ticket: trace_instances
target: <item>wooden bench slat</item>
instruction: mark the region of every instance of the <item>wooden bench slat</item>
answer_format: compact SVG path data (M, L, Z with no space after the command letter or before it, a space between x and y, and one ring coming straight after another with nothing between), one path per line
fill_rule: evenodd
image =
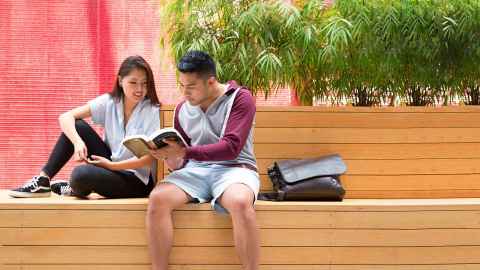
M370 175L366 176L356 175L345 175L341 177L341 181L348 194L349 193L360 191L372 192L377 191L385 192L392 191L410 191L414 192L429 191L447 194L450 192L461 192L462 190L476 192L475 190L480 190L480 181L477 180L480 175L474 174L466 174L464 175ZM266 191L271 191L273 187L268 175L260 174L261 186L261 190Z
M471 128L476 127L480 127L480 122L476 121L471 121L471 119L480 119L480 113L445 113L441 114L437 113L409 113L411 112L401 113L394 112L386 113L372 113L368 112L364 113L352 112L339 113L319 112L312 112L308 111L302 112L290 112L287 114L284 112L264 112L260 111L256 113L255 125L257 128L272 127L315 127L338 128L415 128L421 127L438 128L466 127ZM173 111L167 111L164 115L164 126L173 126Z
M366 246L480 246L480 229L423 229L419 230L371 229L365 229L360 231L351 229L311 229L284 228L280 229L260 229L260 246L270 247L281 246L308 246L312 247L333 246L345 247ZM41 245L52 246L72 245L85 246L147 246L146 233L144 228L0 228L0 243L6 246L18 245L23 246ZM234 246L232 229L216 229L175 229L174 236L174 246L200 247L205 246Z
M261 159L267 158L272 159L293 159L318 157L333 154L339 154L345 159L362 159L366 160L399 159L443 159L441 158L456 159L460 158L467 159L476 159L480 158L480 143L448 143L396 144L326 144L320 143L316 144L257 143L255 149L256 158Z
M260 270L477 270L480 268L480 264L460 264L412 265L303 265L295 264L293 265L260 265ZM69 264L67 265L8 265L4 266L4 270L65 270L67 266L69 270L85 270L86 266L88 269L105 270L150 270L152 266L139 264L131 265L108 265L100 264L94 265L90 264L86 265L75 265ZM170 265L169 270L203 270L207 269L212 270L240 270L242 269L240 265Z
M421 128L399 129L373 129L351 128L259 128L255 128L254 133L254 143L289 143L293 144L300 143L476 143L480 142L480 128Z
M394 175L431 174L480 174L479 159L420 159L416 160L345 160L347 167L346 175ZM260 174L267 174L267 169L276 159L258 159L257 162Z
M420 199L443 198L476 198L480 197L480 181L477 180L479 176L478 174L469 174L465 175L369 175L365 176L361 175L344 175L341 179L343 185L346 191L345 199L401 199L416 198ZM260 189L261 192L271 192L273 188L272 184L267 175L260 175L261 184Z
M368 176L375 175L429 175L433 174L437 175L442 174L477 174L480 179L480 166L478 166L480 159L419 159L417 160L345 160L347 167L346 175L364 175ZM259 174L266 175L268 167L272 166L273 162L283 160L281 159L257 159L257 163ZM164 174L169 173L166 165L164 169Z
M256 115L256 127L311 127L344 128L348 127L359 128L416 128L420 127L424 128L463 127L480 127L480 121L471 121L471 117L478 117L480 120L480 113L446 113L442 114L428 113L360 113L356 112L346 113L303 112L289 112L287 118L285 112L258 112Z
M297 264L301 262L305 264L387 264L391 265L400 264L457 264L480 263L480 246L449 246L445 247L261 247L260 264ZM76 264L80 263L89 264L101 263L106 264L144 264L149 262L147 247L125 246L118 246L114 248L107 246L90 246L86 248L82 246L6 246L4 249L7 260L6 264ZM239 262L233 247L173 247L169 263L176 264L238 264Z
M478 179L480 175L476 174L460 174L456 175L370 175L366 176L358 175L345 175L341 177L341 181L347 192L358 191L386 191L390 190L395 191L423 191L434 191L443 190L447 191L456 190L480 190L480 182ZM271 181L267 175L260 175L261 187L264 190L272 190L272 185Z
M297 211L313 210L326 211L362 211L369 210L374 211L382 209L393 211L431 210L476 210L480 209L480 198L468 198L463 199L452 199L448 200L432 199L405 200L383 199L364 200L360 199L352 200L345 200L342 202L272 202L259 201L256 206L257 210L262 211L267 211L271 210L276 211L288 210ZM14 210L27 209L31 210L38 209L59 209L66 210L70 209L111 210L145 210L148 202L148 198L126 199L98 199L84 200L73 197L61 197L54 195L47 198L29 198L21 199L9 198L7 190L0 190L0 210L16 209ZM204 211L211 211L209 204L188 204L178 209L181 210Z
M9 210L0 210L0 227L59 227L70 228L83 227L100 228L104 227L111 228L144 228L145 219L145 211L117 210L118 211L102 210L72 210L68 209L58 210L47 210L43 209L37 210L25 210L13 208Z
M421 199L441 199L464 198L470 198L474 197L476 198L480 197L480 190L469 190L463 189L465 190L402 190L398 191L392 190L356 190L349 192L345 195L345 198L350 199L376 199L380 198L389 199L414 199L412 198Z
M341 113L353 112L368 113L440 113L480 113L480 106L474 105L470 105L468 106L442 106L438 107L428 106L411 106L389 107L365 107L343 106L257 106L257 112L316 112ZM159 109L163 112L173 111L176 105L172 104L165 104Z
M476 229L480 228L480 209L468 211L468 205L464 206L465 210L454 209L450 207L444 210L440 210L436 207L427 208L405 207L405 209L389 205L372 207L367 206L338 208L322 207L312 207L313 209L292 205L289 211L287 205L273 211L257 211L258 227L266 229L300 228L311 229L414 229ZM146 213L141 211L74 210L1 210L0 215L0 227L11 228L29 228L33 227L42 228L50 227L55 228L144 228L145 224L144 218ZM184 211L178 210L173 213L175 228L200 228L204 229L215 228L232 228L231 222L228 216L219 215L211 211Z

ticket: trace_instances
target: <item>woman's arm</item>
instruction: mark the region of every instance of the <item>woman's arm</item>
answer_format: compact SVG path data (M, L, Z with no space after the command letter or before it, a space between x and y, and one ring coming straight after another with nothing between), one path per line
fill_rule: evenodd
M88 163L101 167L111 170L118 170L135 169L148 166L155 160L151 155L146 155L140 158L133 157L129 159L121 161L117 161L115 162L108 159L100 156L92 155L91 160L87 160Z
M87 160L87 149L85 144L76 130L75 125L75 119L81 119L86 118L91 116L90 106L86 103L85 105L75 108L64 113L59 116L59 121L61 129L74 146L74 158L77 160Z
M116 162L112 162L111 170L117 170L134 169L143 167L150 166L154 159L151 155L146 155L140 158L138 158L134 157L126 160Z

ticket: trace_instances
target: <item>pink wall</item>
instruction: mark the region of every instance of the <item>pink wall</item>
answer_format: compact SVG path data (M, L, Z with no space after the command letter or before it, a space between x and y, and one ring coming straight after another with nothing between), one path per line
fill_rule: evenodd
M59 114L73 107L81 105L112 87L115 73L122 59L130 55L137 54L143 55L151 64L155 74L158 93L163 104L173 104L180 98L176 88L174 66L170 65L161 68L160 59L159 36L158 1L134 0L77 0L73 1L55 0L1 0L0 5L0 138L0 188L9 188L19 185L37 173L45 161L60 131L57 119ZM258 104L289 105L290 101L289 91L284 90L267 101L258 97ZM57 177L57 179L68 179L73 163L72 161Z

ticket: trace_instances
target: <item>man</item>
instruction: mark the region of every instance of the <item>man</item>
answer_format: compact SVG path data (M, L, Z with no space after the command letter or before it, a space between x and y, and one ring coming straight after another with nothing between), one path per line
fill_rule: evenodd
M152 151L152 155L158 159L165 159L172 173L151 192L146 221L153 270L166 270L173 240L172 210L189 202L201 203L211 201L212 207L219 212L229 212L232 219L236 250L244 269L251 270L258 269L259 253L259 240L254 207L260 184L253 148L253 124L255 113L254 99L248 90L239 86L233 81L223 84L217 81L215 61L207 54L199 51L190 51L180 59L177 67L180 72L179 81L185 100L176 106L174 117L174 126L189 144L185 147L174 142L166 141L169 145L159 150Z

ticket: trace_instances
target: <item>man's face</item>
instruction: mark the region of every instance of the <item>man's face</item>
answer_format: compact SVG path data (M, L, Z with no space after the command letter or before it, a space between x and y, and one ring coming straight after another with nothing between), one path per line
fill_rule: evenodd
M208 79L203 78L196 73L180 73L179 78L180 85L180 89L185 98L191 105L195 106L200 105L204 102L207 101L210 95L210 86L212 78Z

